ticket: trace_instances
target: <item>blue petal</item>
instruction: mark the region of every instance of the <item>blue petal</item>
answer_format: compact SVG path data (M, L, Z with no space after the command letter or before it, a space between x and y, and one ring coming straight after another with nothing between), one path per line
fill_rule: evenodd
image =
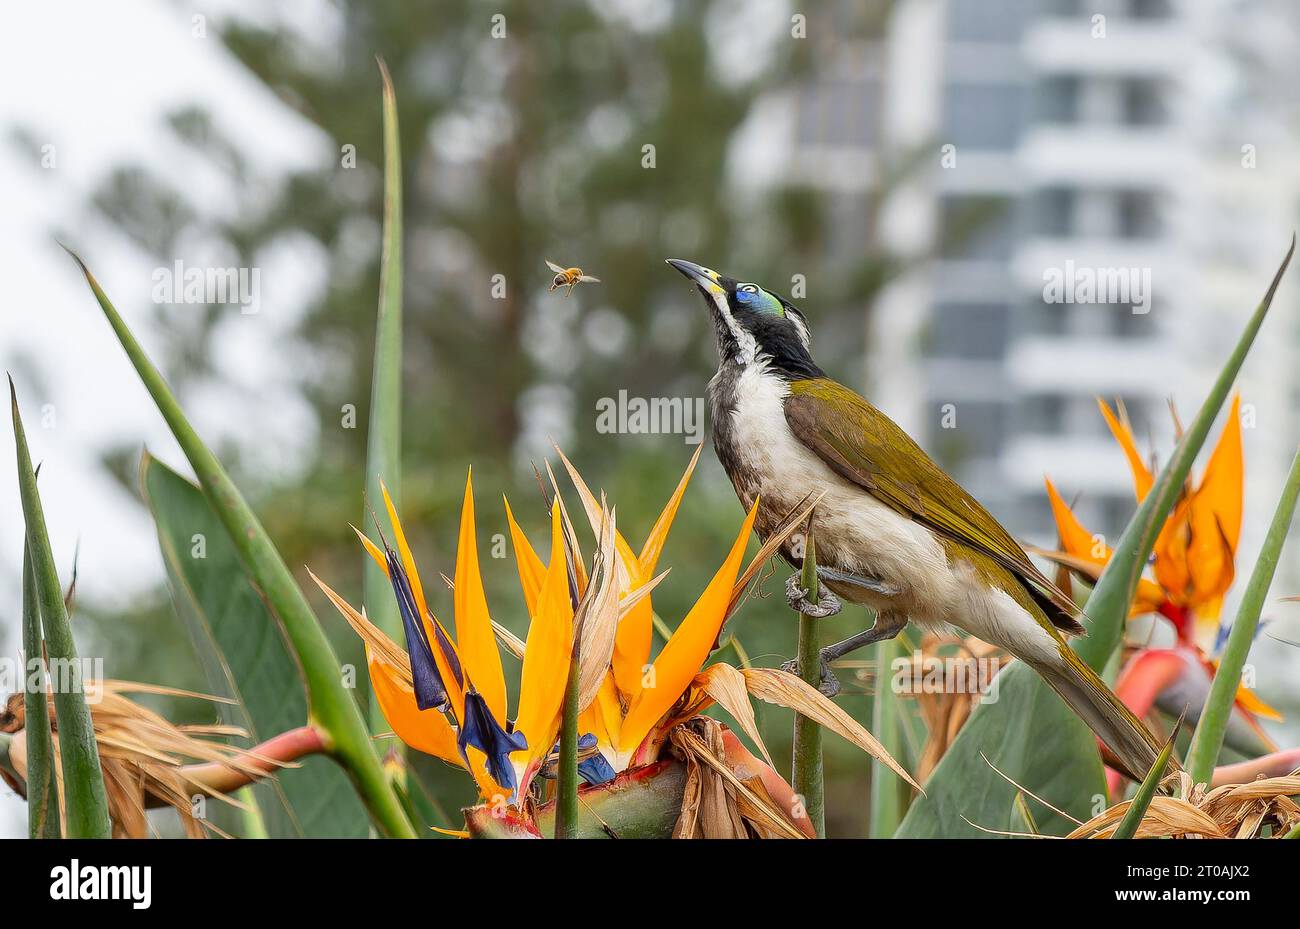
M602 784L615 779L616 773L602 754L598 752L579 762L578 767L578 773L588 784L595 785ZM579 747L583 749L595 746L596 741L595 736L590 734L579 740ZM591 740L584 745L584 741Z
M430 646L424 625L420 620L408 577L395 553L390 549L386 552L389 574L403 623L407 650L411 662L413 685L418 707L422 710L435 708L443 711L449 704L448 694Z
M458 745L463 757L467 746L473 746L485 755L489 774L500 785L509 789L513 796L516 785L514 769L509 759L510 753L528 748L523 732L507 732L491 713L481 695L471 689L466 693L464 719L461 723L458 736Z

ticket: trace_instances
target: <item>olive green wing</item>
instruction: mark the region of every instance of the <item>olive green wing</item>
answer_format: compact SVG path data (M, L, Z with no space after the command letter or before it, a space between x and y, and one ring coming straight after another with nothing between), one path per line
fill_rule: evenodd
M1024 582L1055 626L1074 632L1083 632L1074 617L1080 611L1070 598L1035 566L1015 539L987 510L939 467L900 427L854 392L827 378L794 381L784 407L785 417L795 437L814 452L839 475L860 486L897 511L956 542L984 553Z

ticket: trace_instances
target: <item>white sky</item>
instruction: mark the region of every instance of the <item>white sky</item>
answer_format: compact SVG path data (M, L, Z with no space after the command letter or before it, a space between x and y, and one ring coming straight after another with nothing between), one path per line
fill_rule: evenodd
M203 209L218 211L230 203L229 192L195 154L169 140L163 118L170 109L194 102L209 108L219 129L245 153L255 174L272 181L284 168L332 157L325 139L282 106L266 88L225 56L216 38L194 38L188 12L156 2L123 5L88 1L2 5L0 14L0 168L4 207L0 211L0 262L5 308L0 314L0 364L13 369L33 456L44 463L40 484L49 528L64 574L80 539L80 588L95 601L119 605L163 578L156 540L146 514L97 465L98 452L121 441L148 448L178 467L184 461L74 266L53 241L56 228L82 254L146 348L156 352L162 342L152 330L166 314L184 314L190 307L154 308L149 301L153 264L111 229L86 223L83 202L114 165L139 161L160 172ZM312 441L315 425L279 375L288 356L280 335L301 308L301 294L320 278L320 256L287 245L264 258L261 315L223 318L218 361L237 387L225 397L187 397L191 418L206 437L236 433L249 442L265 441L256 460L272 468ZM19 646L18 589L22 537L12 441L0 439L0 647L13 655ZM45 170L9 139L18 127L55 148L56 167ZM20 831L23 805L0 790L0 835ZM52 404L54 428L42 428L42 410Z

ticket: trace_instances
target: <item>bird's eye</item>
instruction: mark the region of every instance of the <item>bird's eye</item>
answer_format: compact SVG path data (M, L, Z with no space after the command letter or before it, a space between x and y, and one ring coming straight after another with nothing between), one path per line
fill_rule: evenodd
M755 284L747 283L739 286L738 290L747 293L753 294L757 293L759 288Z

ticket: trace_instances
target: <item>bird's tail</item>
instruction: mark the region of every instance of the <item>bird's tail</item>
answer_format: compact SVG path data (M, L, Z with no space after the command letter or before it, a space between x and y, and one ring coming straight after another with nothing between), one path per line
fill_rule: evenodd
M1128 775L1136 780L1141 780L1154 764L1162 747L1154 735L1118 698L1083 659L1062 642L1059 660L1051 662L1033 661L1032 666L1049 685L1089 727L1106 746ZM1177 762L1171 759L1171 770L1177 770Z

